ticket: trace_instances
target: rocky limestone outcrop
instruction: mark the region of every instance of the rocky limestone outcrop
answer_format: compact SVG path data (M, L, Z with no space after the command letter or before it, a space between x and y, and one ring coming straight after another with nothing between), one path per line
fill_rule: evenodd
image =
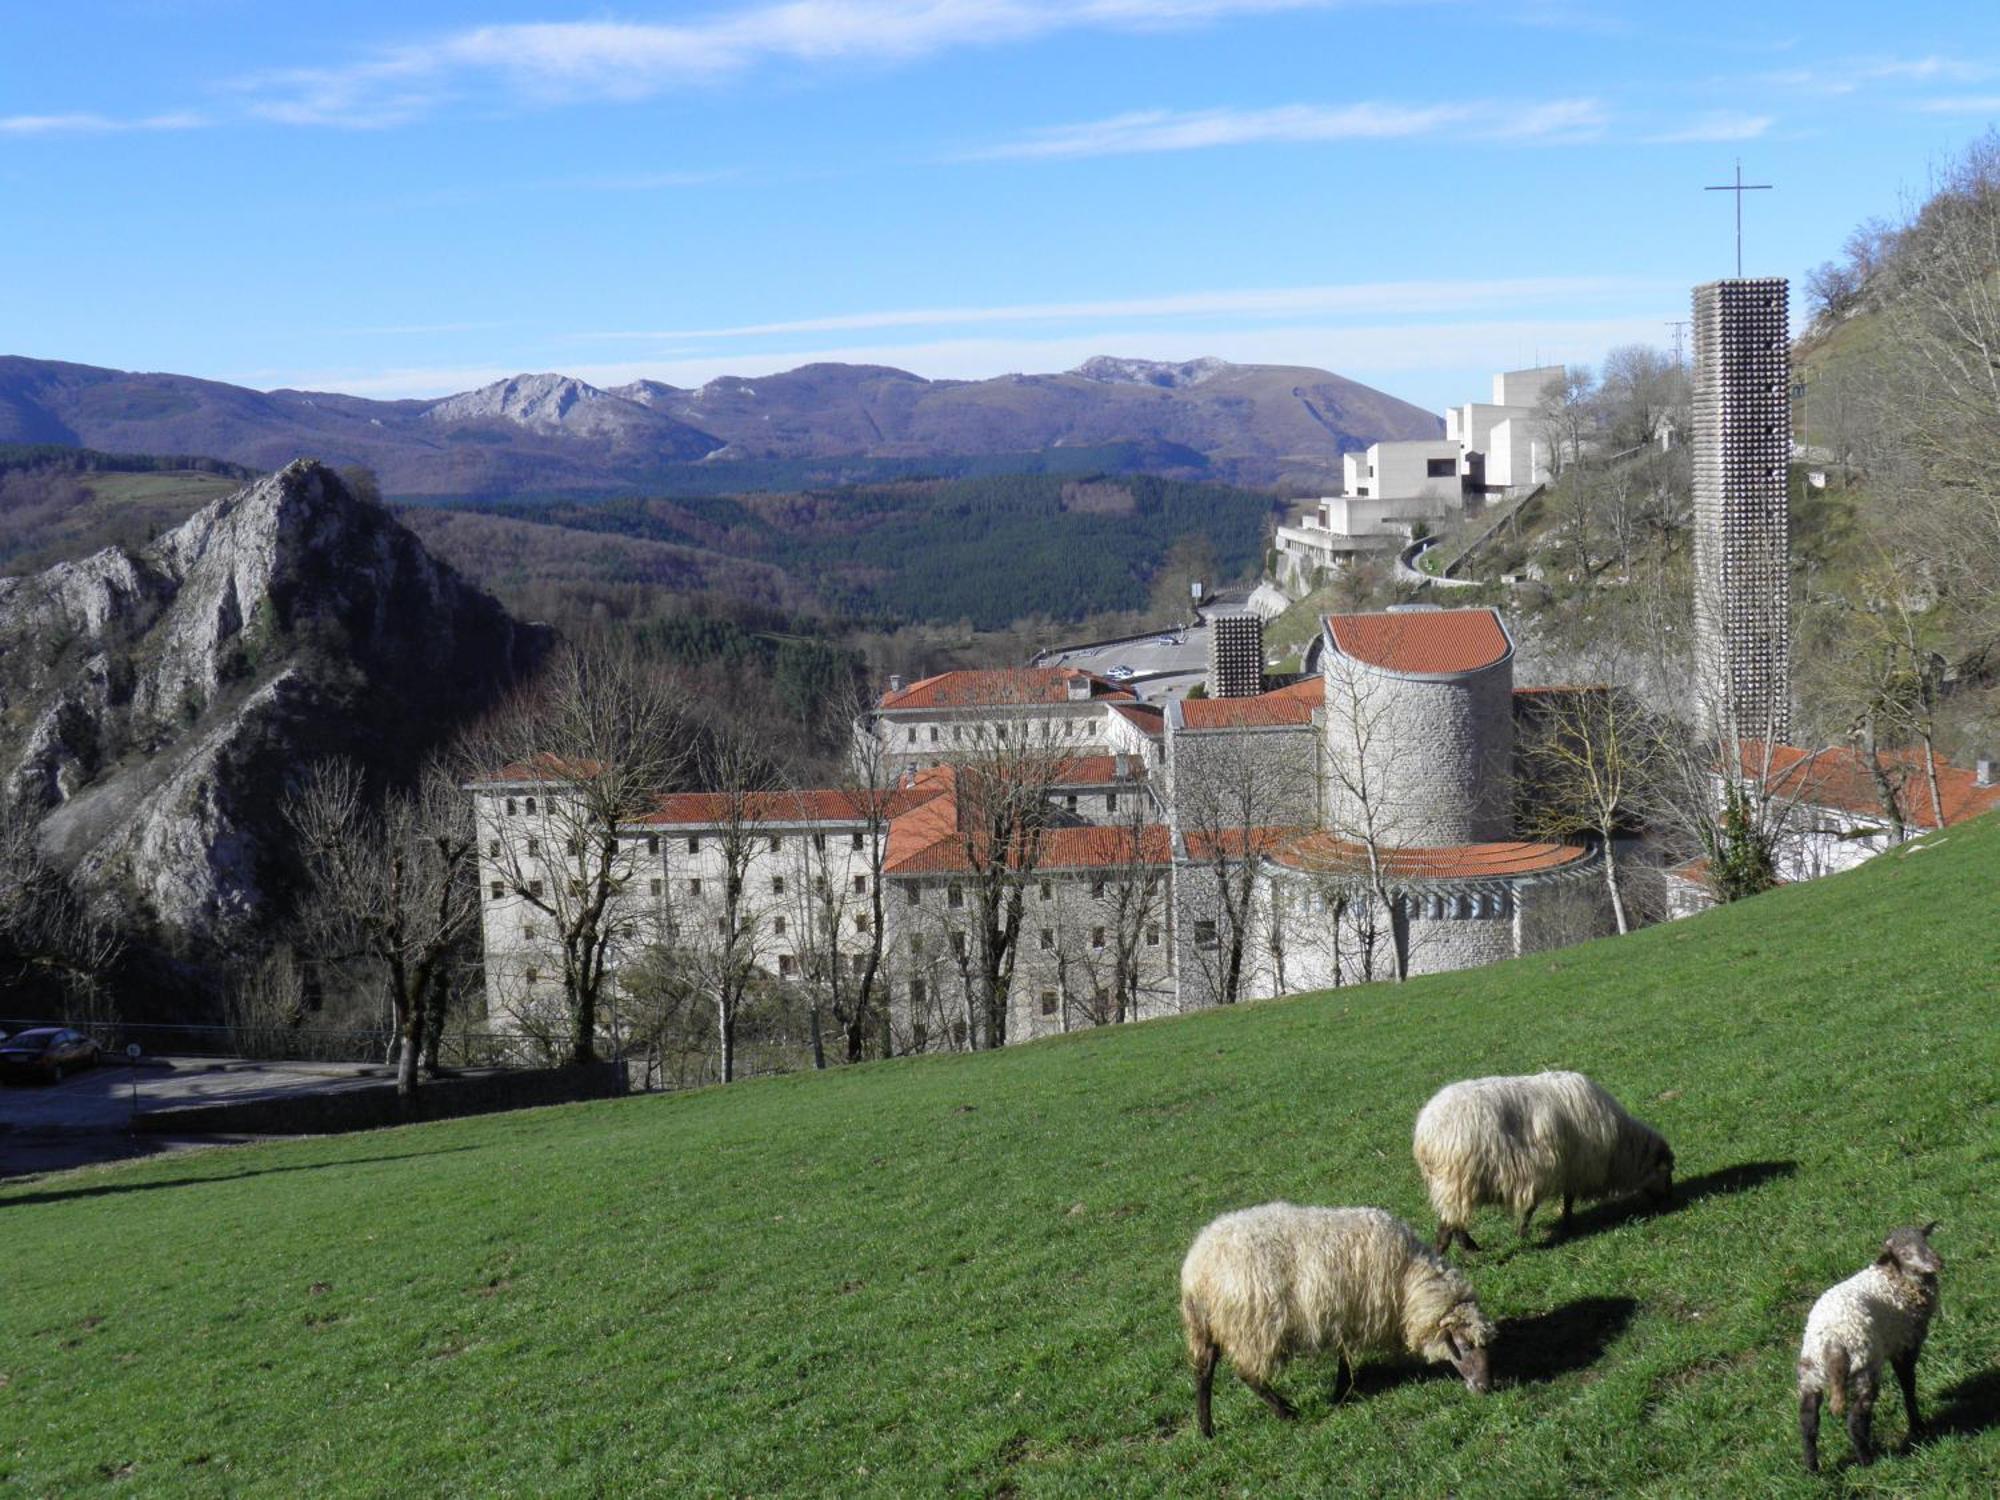
M349 754L392 776L508 688L539 648L539 637L430 554L384 510L355 499L330 468L302 460L211 505L136 553L113 549L0 586L0 793L41 812L43 846L100 901L162 934L199 945L276 914L286 895L282 794L303 767L322 755Z

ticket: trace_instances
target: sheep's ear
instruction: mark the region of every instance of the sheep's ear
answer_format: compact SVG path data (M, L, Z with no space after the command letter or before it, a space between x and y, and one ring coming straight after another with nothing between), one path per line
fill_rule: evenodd
M1875 1260L1877 1266L1895 1267L1901 1264L1893 1248L1886 1241Z
M1939 1221L1931 1221L1924 1226L1920 1232L1927 1240L1939 1227Z

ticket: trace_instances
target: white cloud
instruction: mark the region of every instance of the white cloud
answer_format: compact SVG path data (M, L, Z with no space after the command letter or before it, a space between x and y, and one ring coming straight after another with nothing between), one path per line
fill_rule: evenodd
M168 131L200 128L208 123L204 117L190 112L174 112L134 118L116 118L94 113L0 116L0 135L31 136L73 134L105 134L138 131Z
M346 67L278 70L244 80L254 114L283 123L378 127L405 123L461 92L489 86L542 102L642 99L678 84L718 80L766 63L901 62L959 47L1026 41L1067 30L1143 31L1198 25L1240 16L1331 8L1343 0L769 0L762 4L670 24L609 20L484 25L390 48Z
M1921 102L1916 107L1925 113L2000 116L2000 95L1985 95L1938 98Z
M1526 142L1588 139L1600 132L1606 120L1603 105L1592 99L1567 99L1536 103L1462 102L1431 104L1360 103L1336 106L1295 104L1248 110L1222 108L1190 111L1149 110L1033 130L1023 137L970 153L973 159L1045 159L1193 150L1257 143L1302 143L1430 137L1449 132L1477 139Z
M1123 299L880 310L703 329L604 332L576 335L575 342L643 340L728 340L874 329L969 326L1017 322L1223 317L1286 318L1354 313L1428 315L1482 309L1508 309L1648 294L1678 288L1679 282L1651 282L1629 277L1602 276L1448 281L1421 281L1202 291Z
M1932 55L1915 58L1848 58L1761 74L1753 79L1754 83L1833 97L1850 95L1867 86L1900 83L1970 83L2000 76L2000 65L1985 61Z
M1749 140L1763 136L1775 122L1774 117L1726 110L1708 112L1683 127L1647 137L1647 143L1654 144L1711 143Z

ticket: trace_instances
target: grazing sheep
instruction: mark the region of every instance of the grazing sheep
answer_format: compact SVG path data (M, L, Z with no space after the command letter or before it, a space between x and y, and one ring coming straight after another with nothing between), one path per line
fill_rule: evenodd
M1576 1072L1547 1072L1536 1075L1465 1080L1441 1088L1418 1114L1412 1147L1439 1222L1435 1247L1442 1255L1455 1237L1467 1251L1479 1250L1466 1228L1478 1206L1499 1203L1510 1209L1524 1238L1538 1203L1560 1195L1562 1206L1559 1231L1569 1226L1573 1201L1643 1190L1656 1203L1671 1197L1674 1155L1654 1129L1630 1116L1610 1094L1587 1077Z
M1363 1352L1407 1350L1433 1362L1451 1362L1472 1391L1484 1393L1490 1384L1487 1348L1495 1333L1464 1278L1429 1250L1407 1224L1382 1209L1308 1207L1276 1202L1220 1216L1199 1233L1181 1268L1182 1315L1196 1378L1197 1418L1203 1436L1212 1438L1211 1393L1217 1357L1226 1356L1242 1380L1283 1420L1295 1418L1295 1410L1267 1384L1289 1356L1332 1348L1340 1353L1335 1390L1352 1377L1348 1358Z
M1921 1228L1899 1228L1887 1238L1873 1264L1823 1293L1810 1311L1798 1362L1801 1432L1806 1470L1818 1473L1817 1438L1823 1396L1838 1416L1845 1406L1848 1432L1858 1461L1865 1465L1874 1459L1870 1428L1882 1362L1890 1362L1901 1386L1911 1438L1921 1431L1915 1384L1916 1364L1938 1304L1938 1276L1944 1264L1928 1242L1936 1223Z

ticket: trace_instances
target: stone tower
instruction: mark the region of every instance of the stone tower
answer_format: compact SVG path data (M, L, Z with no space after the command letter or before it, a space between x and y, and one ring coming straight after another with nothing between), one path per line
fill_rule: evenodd
M1247 608L1210 611L1208 691L1212 697L1227 698L1252 696L1262 692L1264 663L1263 620Z
M1693 293L1693 469L1696 650L1705 727L1716 734L1783 741L1790 735L1790 643L1788 475L1791 436L1787 281L1781 278L1723 280L1696 287Z

